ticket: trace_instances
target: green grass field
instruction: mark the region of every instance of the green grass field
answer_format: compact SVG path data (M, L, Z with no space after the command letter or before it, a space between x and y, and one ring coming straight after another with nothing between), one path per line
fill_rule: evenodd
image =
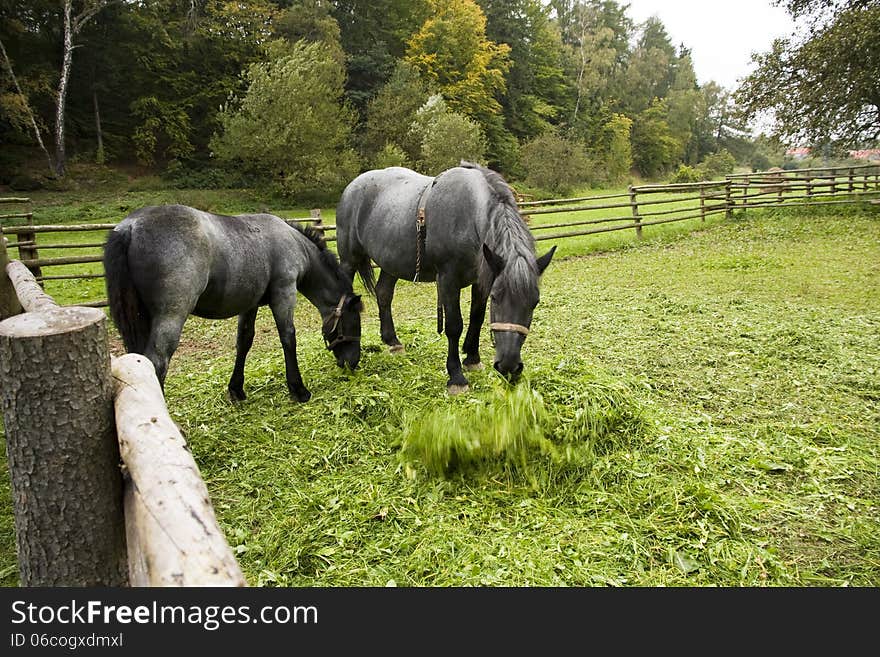
M189 320L165 384L168 407L183 430L207 484L222 527L252 586L876 586L880 584L880 227L876 210L862 209L764 212L645 229L645 241L636 245L630 231L579 239L556 258L545 274L532 332L524 347L525 379L511 390L490 371L470 373L471 393L450 399L445 392L445 339L434 332L435 287L400 282L395 299L395 320L407 354L393 357L379 341L375 300L366 297L362 366L353 376L342 374L323 348L317 311L303 299L295 311L302 374L314 397L302 406L287 398L280 347L268 312L261 309L246 372L247 401L235 407L224 400L234 355L235 321ZM39 223L109 219L105 210L154 202L156 193L94 202L91 217L74 198L56 206L41 204ZM0 483L0 585L18 582L7 472ZM251 209L256 199L208 197L212 210L230 212ZM83 293L77 286L46 287L60 303L76 303ZM483 361L492 361L488 330L484 329ZM274 210L284 216L307 216L307 209Z

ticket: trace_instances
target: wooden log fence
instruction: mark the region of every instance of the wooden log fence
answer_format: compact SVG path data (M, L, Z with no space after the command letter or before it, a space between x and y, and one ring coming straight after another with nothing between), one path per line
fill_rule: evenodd
M111 359L105 313L95 308L58 305L21 261L9 260L4 243L0 242L0 311L0 389L12 492L20 586L247 586L243 574L217 522L206 487L187 445L169 414L151 362L137 353Z
M801 204L812 206L874 202L880 194L880 164L817 168L729 175L724 180L692 183L632 185L623 193L550 199L541 201L521 200L519 206L537 241L556 240L633 229L636 239L641 239L646 227L697 219L704 223L711 216L722 213L729 220L736 211L743 212L749 209L790 207ZM2 235L15 236L8 248L19 248L19 260L29 268L38 282L104 277L100 271L65 272L58 274L43 274L42 268L101 263L101 253L41 257L38 252L37 237L48 233L103 232L113 229L116 223L42 225L33 223L33 211L25 211L4 215L25 222L10 226L0 220ZM309 217L286 219L290 223L309 224L319 230L327 242L335 241L336 225L323 223L320 209L311 209ZM78 249L100 249L104 242L96 240L83 243L39 243L39 250L50 249L56 253ZM0 199L16 205L29 205L29 198ZM568 214L565 220L545 221L543 215ZM103 299L81 305L101 307L107 304Z

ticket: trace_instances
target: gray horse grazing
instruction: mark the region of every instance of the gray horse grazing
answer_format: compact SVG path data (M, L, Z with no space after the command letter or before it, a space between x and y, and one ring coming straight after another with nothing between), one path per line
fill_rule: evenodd
M326 248L323 238L311 229L293 226L277 216L266 214L222 216L180 205L149 206L132 212L110 232L104 251L104 264L110 312L128 351L145 355L153 364L163 389L169 361L177 346L184 323L190 314L210 319L239 318L234 368L227 388L232 401L244 401L244 363L253 342L255 320L259 306L270 305L284 353L288 390L295 399L304 403L312 395L304 385L297 360L293 312L298 290L318 309L323 319L323 335L327 349L332 351L340 367L356 368L360 359L361 301L353 292L350 278L340 267L336 256Z
M539 297L539 278L551 261L555 248L537 259L534 238L520 214L512 191L499 173L478 165L463 162L433 178L399 166L364 172L347 185L336 208L337 246L342 265L352 279L357 271L368 290L376 296L379 309L381 339L395 352L402 351L390 310L397 280L436 281L438 293L438 333L445 328L448 344L446 367L449 377L447 388L451 395L468 390L468 381L463 374L457 345L464 328L460 304L460 289L471 285L470 321L462 347L465 368L480 369L479 338L489 296L491 295L490 327L495 338L495 370L514 381L522 371L521 348L528 333ZM374 279L371 259L381 268L377 283Z

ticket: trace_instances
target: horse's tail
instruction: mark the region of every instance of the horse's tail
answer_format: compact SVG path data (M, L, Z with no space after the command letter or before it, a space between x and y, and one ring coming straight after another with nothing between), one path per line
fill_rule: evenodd
M372 263L370 257L366 256L355 262L355 268L365 288L369 294L375 296L375 287L376 281Z
M150 323L150 314L133 284L128 261L128 254L131 238L131 225L110 231L104 250L103 261L110 314L122 337L126 350L131 353L143 353L146 348L149 335Z

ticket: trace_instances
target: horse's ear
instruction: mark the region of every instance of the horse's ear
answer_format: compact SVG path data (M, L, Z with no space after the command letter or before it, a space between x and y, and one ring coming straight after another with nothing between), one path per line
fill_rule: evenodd
M494 276L497 277L504 268L505 264L503 260L489 248L487 244L483 243L482 248L484 256Z
M545 254L537 259L537 263L539 274L542 274L549 264L556 250L556 246L554 246Z

